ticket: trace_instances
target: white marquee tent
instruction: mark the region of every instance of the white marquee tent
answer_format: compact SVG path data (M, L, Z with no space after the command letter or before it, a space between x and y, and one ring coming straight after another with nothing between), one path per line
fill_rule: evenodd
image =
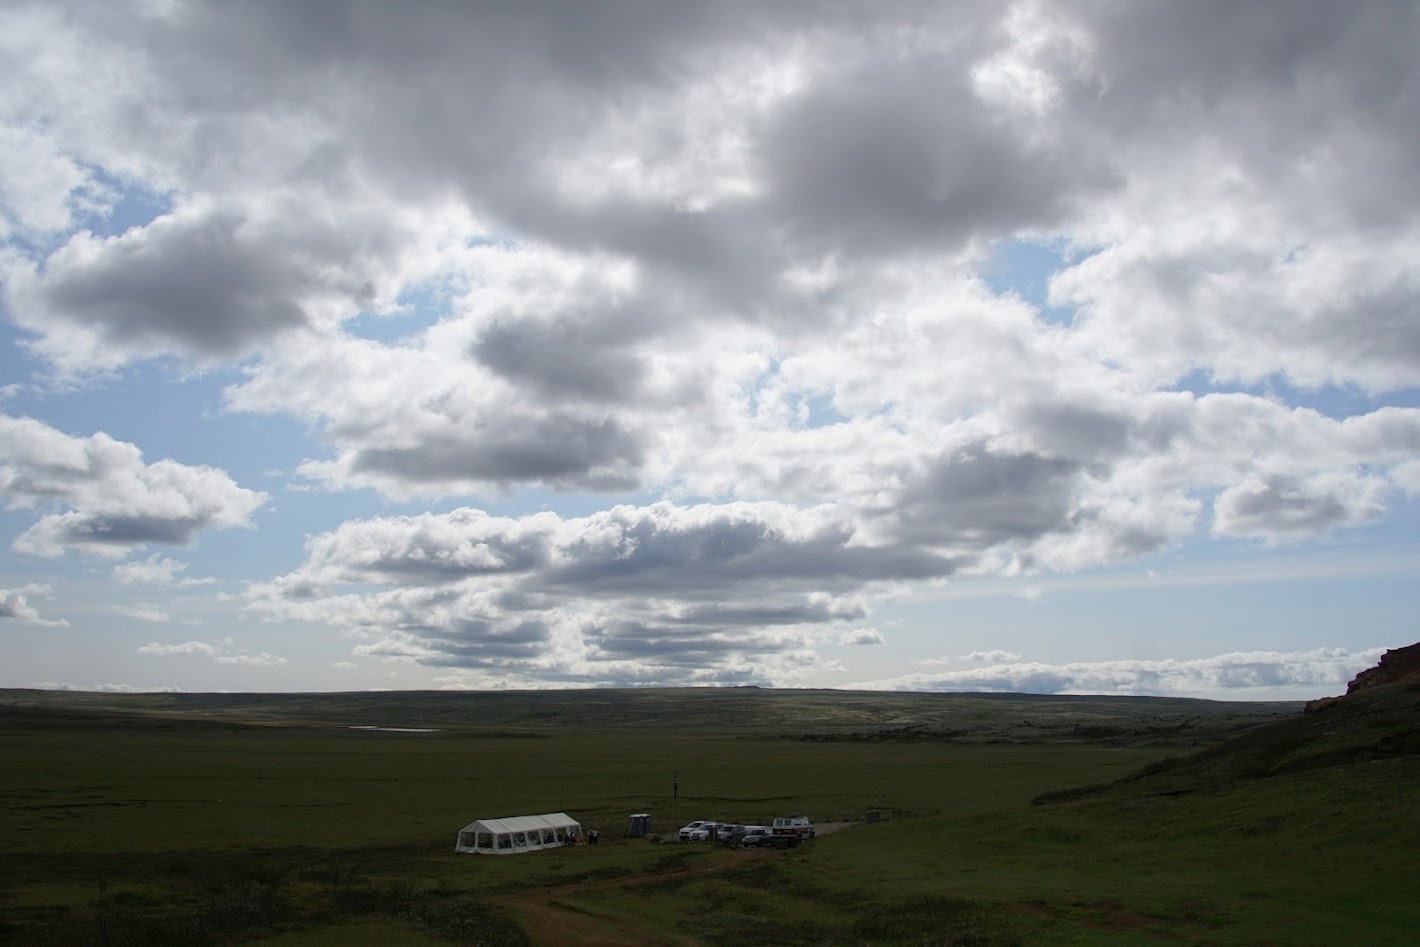
M459 832L456 851L469 853L492 854L518 854L561 846L574 841L582 834L580 824L565 813L548 814L492 819L481 819L470 823Z

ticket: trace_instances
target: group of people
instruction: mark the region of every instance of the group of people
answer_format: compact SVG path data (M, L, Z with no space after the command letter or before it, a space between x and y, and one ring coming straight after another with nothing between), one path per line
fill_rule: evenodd
M586 836L586 840L588 844L598 844L599 840L599 831L595 828L587 831Z

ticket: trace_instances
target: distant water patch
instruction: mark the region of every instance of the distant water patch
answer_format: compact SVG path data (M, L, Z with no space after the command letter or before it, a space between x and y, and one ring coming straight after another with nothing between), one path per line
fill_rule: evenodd
M366 731L404 733L429 733L442 732L442 729L430 728L413 728L393 727L371 726L352 726L348 729Z

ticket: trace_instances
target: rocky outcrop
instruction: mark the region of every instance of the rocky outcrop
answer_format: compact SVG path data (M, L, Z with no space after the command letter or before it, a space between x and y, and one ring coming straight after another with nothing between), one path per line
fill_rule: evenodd
M1401 684L1420 686L1420 643L1386 651L1376 666L1360 672L1348 685L1346 697L1326 697L1308 703L1305 709L1307 713L1313 713L1341 702L1351 695L1376 688Z
M1380 686L1404 683L1420 683L1420 643L1406 647L1386 651L1376 667L1365 670L1358 674L1348 686L1347 693L1352 694L1358 691Z

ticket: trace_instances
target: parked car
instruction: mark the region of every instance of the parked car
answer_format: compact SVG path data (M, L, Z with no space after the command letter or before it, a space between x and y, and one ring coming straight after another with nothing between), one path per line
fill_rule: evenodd
M743 847L756 847L773 845L773 838L772 829L767 826L745 826L743 833L737 842Z
M722 823L717 827L716 834L716 841L722 843L727 843L733 840L735 834L743 832L745 826L741 824Z
M713 841L716 837L716 833L720 824L712 821L703 822L700 827L690 831L688 841Z
M715 824L702 820L698 820L687 824L679 829L678 835L679 841L692 841L692 833L701 832L705 826ZM702 834L700 840L703 840L705 836Z

